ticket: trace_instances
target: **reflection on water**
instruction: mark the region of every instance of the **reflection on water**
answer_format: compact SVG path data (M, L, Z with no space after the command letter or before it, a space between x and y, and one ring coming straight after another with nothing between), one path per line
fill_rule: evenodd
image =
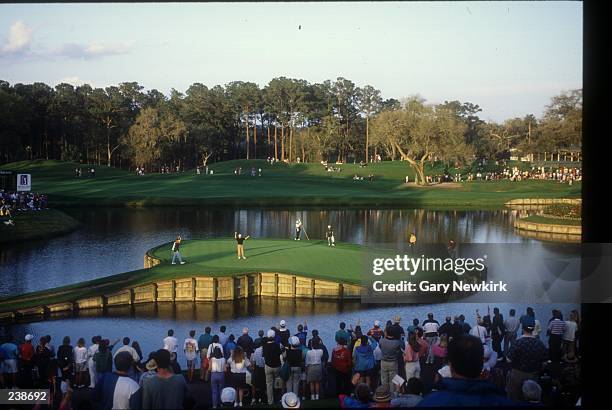
M150 248L171 240L177 233L186 238L207 238L232 236L235 229L250 234L253 238L264 237L288 238L292 235L296 218L301 218L309 238L323 238L326 226L330 224L334 227L337 241L365 244L390 243L397 244L406 243L408 232L415 231L420 243L445 243L451 238L460 243L527 243L536 241L518 236L512 227L516 212L511 210L477 211L437 211L421 209L347 210L321 209L295 210L262 209L156 208L132 209L115 207L114 209L72 210L67 211L83 223L83 228L71 234L46 241L35 241L4 247L0 251L0 297L69 284L142 268L144 253Z
M72 318L84 318L105 317L151 319L203 322L214 322L254 316L271 316L286 315L290 317L297 317L310 315L316 312L323 315L362 310L363 306L359 301L347 301L341 302L328 300L299 299L285 298L253 297L248 299L241 299L233 301L205 302L178 302L174 303L166 302L137 304L129 306L113 306L102 309L87 309L76 312L59 312L51 313L44 318L48 320L62 320Z

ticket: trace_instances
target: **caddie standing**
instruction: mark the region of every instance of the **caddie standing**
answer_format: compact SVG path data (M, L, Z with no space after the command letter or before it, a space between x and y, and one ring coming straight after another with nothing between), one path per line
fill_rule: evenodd
M334 232L330 224L327 227L326 236L328 244L328 246L332 246L335 247L335 241Z
M295 226L295 236L294 240L300 240L301 236L302 226L302 221L299 219L297 219Z

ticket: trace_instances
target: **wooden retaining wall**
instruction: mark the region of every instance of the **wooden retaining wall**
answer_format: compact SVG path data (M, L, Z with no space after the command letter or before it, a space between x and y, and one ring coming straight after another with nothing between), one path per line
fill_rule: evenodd
M237 300L255 296L273 297L283 299L295 298L344 300L361 298L362 287L358 285L337 283L332 281L308 278L295 275L271 272L262 272L226 277L216 277L200 276L155 282L125 289L112 293L70 301L0 313L0 320L13 320L20 317L39 316L59 312L97 309L146 303L187 301L194 302L209 302ZM145 267L151 267L161 263L158 259L146 253L144 260Z
M581 236L581 232L582 228L580 225L566 225L556 224L540 223L529 221L522 219L518 219L514 221L514 227L521 230L538 232L543 233L561 235L568 235Z
M537 240L554 242L573 243L580 243L583 238L579 235L574 235L562 234L547 232L543 232L523 230L517 230L517 233L522 236L535 239Z

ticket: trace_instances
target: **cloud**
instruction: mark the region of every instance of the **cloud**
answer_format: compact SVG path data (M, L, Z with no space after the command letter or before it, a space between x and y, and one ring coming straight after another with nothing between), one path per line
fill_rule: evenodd
M92 43L88 44L70 43L66 43L53 52L54 55L64 57L79 59L90 59L98 57L126 54L132 49L132 42L126 42L124 43L116 43L112 44L108 43Z
M76 87L81 85L88 84L92 87L95 88L95 86L92 81L86 80L84 80L77 76L69 76L61 79L56 82L56 85L59 84L65 83L70 84Z
M0 52L3 54L20 54L29 51L32 38L32 29L27 26L21 21L17 21L10 26L8 40L0 48Z

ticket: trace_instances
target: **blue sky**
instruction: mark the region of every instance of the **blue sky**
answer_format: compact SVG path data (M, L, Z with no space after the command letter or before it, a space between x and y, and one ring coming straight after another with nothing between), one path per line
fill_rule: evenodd
M432 103L455 99L479 104L483 109L481 117L498 121L531 113L539 117L552 95L582 86L582 3L578 2L365 2L354 3L62 4L0 5L0 78L11 83L40 81L53 85L63 81L78 84L84 82L103 87L125 81L137 81L147 89L155 88L167 94L172 87L182 92L195 81L211 86L236 80L251 81L263 86L274 77L283 76L318 82L343 76L362 86L368 84L380 89L384 98L399 98L419 94Z

